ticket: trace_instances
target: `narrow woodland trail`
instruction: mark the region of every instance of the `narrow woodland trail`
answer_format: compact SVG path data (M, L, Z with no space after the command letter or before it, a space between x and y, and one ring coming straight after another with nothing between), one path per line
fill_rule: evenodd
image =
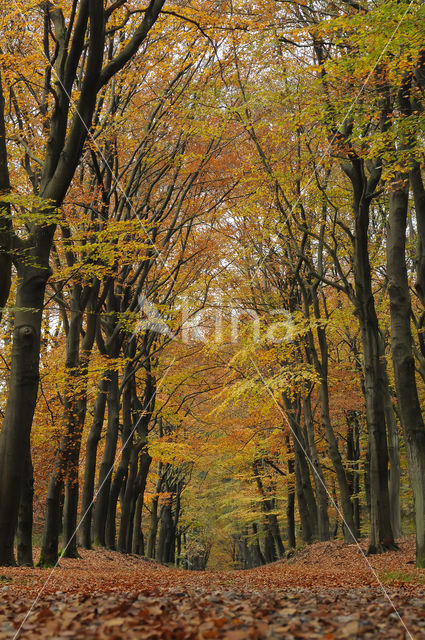
M56 569L28 618L20 636L24 638L89 638L174 640L221 638L231 640L326 638L406 638L425 639L425 572L413 568L413 540L404 537L400 551L369 558L411 635L406 630L355 545L343 546L340 542L320 543L300 552L296 558L249 571L219 572L192 572L166 568L153 562L108 551L82 551L82 560L62 560L60 568ZM39 590L50 574L47 569L4 568L0 581L0 640L13 638Z

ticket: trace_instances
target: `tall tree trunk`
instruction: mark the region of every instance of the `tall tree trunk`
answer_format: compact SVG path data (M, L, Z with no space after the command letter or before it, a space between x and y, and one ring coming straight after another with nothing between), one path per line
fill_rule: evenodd
M266 563L264 556L261 550L259 539L258 528L257 523L252 523L252 528L254 537L253 546L252 544L255 562L255 566L260 566Z
M135 384L132 385L131 402L134 409L134 414L138 415L136 433L138 442L128 451L129 471L121 507L121 518L118 545L119 550L130 553L133 543L134 519L138 495L144 491L151 459L147 452L143 450L147 443L148 429L149 424L155 404L155 381L150 371L150 362L148 357L145 363L146 374L144 394L142 403L137 399Z
M53 471L50 480L47 494L45 523L43 533L41 553L37 565L41 567L54 567L58 560L58 551L59 537L61 529L62 513L63 479L63 469L61 457L56 456Z
M94 538L95 544L102 546L106 546L105 531L108 511L111 481L111 475L113 468L115 457L118 438L119 424L119 411L120 407L118 381L118 371L112 371L109 379L107 399L108 417L108 424L104 452L99 474L98 485L98 490L94 512Z
M79 494L79 464L82 436L86 418L87 404L88 368L96 333L97 321L96 306L99 289L99 283L96 279L93 285L87 288L75 299L78 306L77 313L83 313L86 304L83 300L84 297L88 298L88 309L85 334L81 344L81 353L78 349L77 356L78 366L75 370L76 385L74 401L75 427L72 436L72 443L68 456L67 475L66 480L63 525L63 557L78 558L77 545L77 525ZM70 357L71 361L75 358Z
M92 525L93 499L94 494L97 452L98 445L101 435L104 420L108 385L111 375L111 371L107 371L102 374L94 407L92 426L89 433L86 445L85 466L81 506L81 526L79 532L79 539L81 546L87 549L91 549L92 535L91 537Z
M137 497L133 527L132 544L132 553L141 553L141 551L135 549L140 549L141 544L143 541L143 534L141 528L141 520L146 484L152 458L147 451L143 451L139 460L139 469L136 483L137 487Z
M330 420L329 395L327 381L322 380L320 385L319 394L321 406L321 412L322 424L324 428L328 444L329 455L332 461L335 471L341 498L341 506L344 523L343 529L345 542L352 543L354 538L358 535L354 521L353 512L353 507L351 499L351 494L336 437Z
M286 512L287 518L287 531L288 545L291 549L295 549L296 545L295 520L295 466L289 434L286 439L286 445L288 461L288 475L287 498L287 508Z
M139 461L139 454L145 443L144 441L133 446L129 451L129 470L121 507L121 514L118 544L118 549L123 553L127 553L131 551L131 542L129 543L132 533L132 516L134 516L134 511L136 499L138 467Z
M130 377L125 385L123 393L122 410L122 418L123 422L121 459L111 485L109 500L108 515L106 525L106 543L109 549L116 549L116 509L119 496L124 480L127 475L128 467L133 448L133 440L132 407L131 403L133 379ZM124 379L128 378L129 370L129 366L132 367L130 362L124 373ZM127 480L126 489L127 491L130 479L130 475ZM124 510L124 504L120 508Z
M261 497L261 503L262 509L265 515L265 520L264 525L266 529L270 534L273 540L274 551L273 560L280 559L285 554L285 549L282 541L276 514L273 513L274 507L274 497L266 492L260 474L260 461L254 461L253 468L255 478Z
M39 381L39 366L41 322L45 288L50 271L48 265L48 255L41 261L37 255L28 255L27 264L18 265L18 280L9 384L9 390L4 420L0 434L0 565L14 565L14 539L17 528L22 482L24 476L25 456L21 453L30 449L30 434L37 396ZM34 263L44 265L39 267L32 266Z
M158 464L158 479L155 488L155 493L151 503L150 524L147 548L147 556L150 558L156 558L156 541L158 525L158 510L159 494L161 490L163 479L163 465L160 461Z
M0 319L2 318L3 308L6 304L10 293L12 274L12 262L11 253L12 243L10 207L10 203L3 201L1 197L9 194L11 189L8 162L6 138L5 109L5 102L4 98L1 71L0 72Z
M303 413L306 436L308 447L309 456L314 469L313 474L313 478L315 486L317 499L318 513L318 529L319 539L323 541L329 540L328 498L323 473L319 458L315 441L314 426L313 417L311 407L311 401L310 394L303 399Z
M405 253L405 242L408 200L408 187L402 187L390 193L389 214L387 234L387 268L389 280L389 287L391 322L391 342L396 389L403 427L411 481L415 503L416 541L416 562L418 567L425 567L425 429L417 389L415 373L415 363L412 349L411 320L411 305Z
M17 535L17 554L18 564L22 566L33 566L33 550L32 543L33 521L33 503L34 487L33 468L31 456L31 451L28 451L26 456L25 467L19 512Z
M343 516L345 524L343 528L345 542L351 543L358 533L355 528L351 495L336 436L331 422L329 400L328 375L328 358L329 354L326 330L322 323L317 287L311 286L309 290L317 323L316 331L320 354L320 358L312 332L308 332L308 357L313 363L320 378L319 395L321 415L321 421L328 445L328 453L334 467L340 492ZM308 306L307 301L308 297L305 292L304 297L305 316L308 317Z
M370 514L370 534L369 553L379 553L389 549L396 549L391 524L388 482L388 453L385 416L385 381L383 373L382 360L383 356L381 338L372 289L372 279L368 243L370 204L381 174L381 161L377 162L375 167L370 169L369 180L365 174L364 161L357 157L344 167L353 185L353 209L355 218L354 251L355 304L362 337L366 414L369 438L370 488L371 507Z
M355 411L350 412L346 415L347 427L347 460L350 464L351 470L346 475L349 488L352 497L353 511L353 515L356 537L360 536L360 501L359 497L360 483L359 473L360 469L359 423L359 422Z
M170 563L172 550L172 546L175 542L175 535L172 514L172 499L167 497L167 502L163 503L160 508L160 513L159 517L160 525L160 529L158 539L157 560L161 563L166 564Z
M131 553L138 555L144 555L144 541L142 527L142 521L143 499L144 498L143 494L139 494L137 498L136 503L133 526L132 538L132 542Z
M296 491L304 541L309 543L316 539L318 534L318 528L317 505L311 483L309 471L309 464L306 457L307 449L303 434L300 427L300 413L299 398L294 402L285 397L283 398L287 408L287 415L291 428L293 445L295 457L295 469Z
M38 566L46 567L55 565L58 559L59 532L58 525L60 518L60 498L63 486L69 472L73 477L73 481L78 487L78 478L72 468L78 469L79 450L85 414L85 389L83 393L84 398L81 406L80 348L80 337L82 325L82 312L80 307L81 293L81 285L74 285L71 303L71 318L67 335L66 354L66 379L63 420L65 432L61 439L60 445L56 453L54 466L49 485L46 508L46 517L41 552ZM76 498L77 487L72 486L71 492L66 498L64 509L68 516L65 527L66 537L65 545L71 541L76 528L76 512L78 500L78 493ZM71 556L76 556L76 545L74 540L74 549L69 550ZM75 517L69 516L74 511Z
M388 435L388 444L390 468L389 471L389 490L392 530L395 538L399 538L402 536L401 523L400 488L401 483L400 454L399 440L396 416L391 397L388 377L385 370L385 412Z

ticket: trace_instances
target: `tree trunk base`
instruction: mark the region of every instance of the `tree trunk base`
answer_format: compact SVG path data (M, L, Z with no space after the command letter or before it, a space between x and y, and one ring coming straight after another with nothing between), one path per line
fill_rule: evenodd
M8 552L7 554L3 555L0 554L0 566L7 567L16 567L17 565L15 558L13 554L11 556Z
M59 568L58 560L59 560L58 556L49 556L43 553L42 552L38 561L35 566L38 568L52 568L58 566Z
M367 552L366 556L384 553L388 551L400 551L400 547L394 542L390 541L383 541L377 544L370 544Z
M81 559L82 557L78 552L78 550L74 549L69 549L69 548L60 553L60 557L65 558Z

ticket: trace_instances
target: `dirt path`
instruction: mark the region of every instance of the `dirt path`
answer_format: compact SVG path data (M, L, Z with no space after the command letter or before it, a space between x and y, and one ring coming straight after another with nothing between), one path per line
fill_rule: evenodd
M425 601L424 572L413 568L413 542L407 538L402 541L402 551L369 559L397 611L380 588L374 575L354 546L345 547L339 543L320 543L300 552L296 558L253 570L216 573L173 570L154 563L108 551L82 552L82 560L64 560L51 576L48 570L18 568L1 570L0 585L0 640L11 640L31 606L40 588L45 585L43 592L27 619L21 634L21 638L156 639L175 640L219 638L234 640L323 638L329 640L340 638L406 638L425 639Z

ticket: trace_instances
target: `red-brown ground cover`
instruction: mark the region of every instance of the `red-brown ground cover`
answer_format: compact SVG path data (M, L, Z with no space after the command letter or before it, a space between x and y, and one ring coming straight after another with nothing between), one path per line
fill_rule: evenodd
M167 568L152 562L105 550L81 551L81 560L62 559L55 571L23 568L6 568L1 570L0 587L0 640L13 639L41 588L41 594L27 618L21 632L22 638L157 639L174 640L220 638L234 640L324 638L328 640L340 638L425 638L425 572L414 568L414 540L405 537L401 542L401 551L365 559L356 545L345 546L340 542L318 543L301 551L293 558L248 571L218 572L192 572ZM384 585L385 593L379 584L378 577Z

